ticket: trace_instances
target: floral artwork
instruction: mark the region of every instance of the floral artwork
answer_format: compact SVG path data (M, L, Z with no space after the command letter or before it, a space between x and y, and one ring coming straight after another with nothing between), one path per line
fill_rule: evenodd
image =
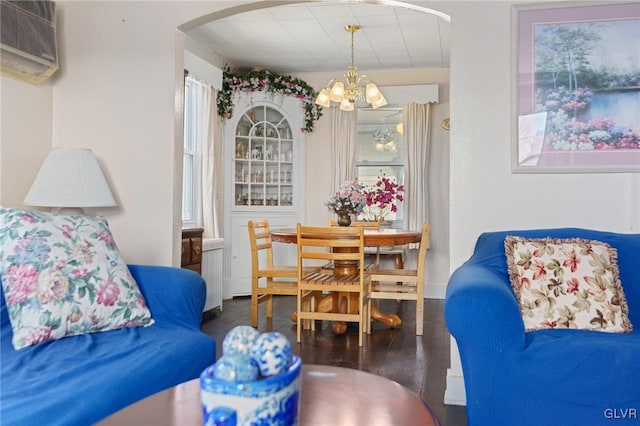
M629 171L640 170L640 51L635 43L628 41L640 39L640 10L637 6L620 4L582 7L563 7L544 9L524 9L519 12L518 46L520 50L517 57L519 77L518 93L519 140L518 150L527 154L518 156L518 166L532 166L539 168L575 169L579 171ZM533 148L523 131L523 121L537 114L545 114L542 142Z
M628 318L628 307L619 276L617 261L617 251L608 244L603 242L581 239L528 239L508 235L505 240L505 251L511 284L514 290L521 312L526 331L555 328L568 328L610 332L632 332L632 326Z
M381 178L370 188L365 188L366 206L363 210L363 219L371 221L383 221L387 215L392 212L397 212L397 205L404 200L404 185L398 185L394 179L387 177L383 174Z
M331 211L339 215L343 214L354 215L360 214L367 205L367 201L364 187L361 184L354 180L349 180L344 182L336 193L332 195L329 199L325 201L325 206Z
M34 211L0 208L0 274L7 308L13 331L13 344L16 350L48 340L58 339L68 336L135 326L144 326L152 324L153 320L144 298L120 255L106 221L102 218L77 215L58 215Z
M322 107L315 103L316 91L304 81L298 78L272 73L266 70L252 71L244 73L233 73L226 64L223 71L223 86L216 99L218 113L224 120L233 117L233 94L240 92L264 91L276 95L297 97L303 101L305 125L300 131L310 133L314 130L315 123L322 115Z

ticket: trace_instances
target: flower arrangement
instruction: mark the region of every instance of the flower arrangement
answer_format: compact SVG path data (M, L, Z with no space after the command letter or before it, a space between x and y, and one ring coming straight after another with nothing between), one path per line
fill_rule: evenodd
M282 96L294 96L303 100L303 106L305 113L305 127L300 130L309 133L313 131L316 122L322 115L322 108L315 104L316 93L314 89L301 79L277 74L264 70L251 71L241 74L232 73L228 65L224 65L222 89L216 98L218 113L223 119L231 118L234 106L232 98L235 92L242 92L265 91L272 94L278 94Z
M355 180L348 180L343 183L337 192L325 201L325 206L331 211L339 215L344 214L352 215L361 213L367 204L367 202L364 187Z
M365 190L366 206L363 210L363 216L365 220L376 221L382 221L391 212L397 212L397 203L402 202L404 198L404 185L398 185L394 179L386 177L384 173L380 179L371 187Z

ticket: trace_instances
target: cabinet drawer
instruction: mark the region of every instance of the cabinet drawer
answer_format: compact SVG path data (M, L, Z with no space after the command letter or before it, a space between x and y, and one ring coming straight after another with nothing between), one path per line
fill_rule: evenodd
M200 263L202 259L202 238L191 238L190 241L191 252L190 255L191 263Z
M201 274L202 250L202 240L203 228L196 228L194 229L185 229L182 231L181 254L181 267L192 270Z

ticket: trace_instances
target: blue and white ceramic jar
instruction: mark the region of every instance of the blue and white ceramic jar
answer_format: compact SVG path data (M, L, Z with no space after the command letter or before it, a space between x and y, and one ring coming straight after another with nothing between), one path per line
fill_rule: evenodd
M240 426L259 425L290 426L298 424L298 412L300 381L300 375L302 364L301 359L294 354L291 364L283 373L253 381L235 382L215 378L214 366L207 368L200 377L203 417L205 426Z

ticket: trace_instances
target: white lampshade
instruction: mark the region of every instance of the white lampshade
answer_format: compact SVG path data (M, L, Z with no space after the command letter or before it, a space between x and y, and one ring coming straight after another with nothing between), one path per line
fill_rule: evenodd
M371 103L372 108L375 109L379 107L383 106L387 104L387 102L384 96L383 96L381 92L380 95L375 101Z
M331 98L330 97L330 90L326 87L321 90L321 91L317 97L315 103L324 107L330 107Z
M354 103L350 102L347 98L344 98L340 103L340 110L347 111L353 111L354 109Z
M341 81L337 81L333 86L331 89L330 96L332 101L337 102L341 102L343 98L345 90L345 86L344 85Z
M366 101L371 104L379 100L379 99L382 95L377 86L373 82L369 82L366 86L365 92L366 96Z
M91 150L75 148L53 148L41 167L24 201L25 205L46 207L63 208L104 207L117 205L97 160Z

